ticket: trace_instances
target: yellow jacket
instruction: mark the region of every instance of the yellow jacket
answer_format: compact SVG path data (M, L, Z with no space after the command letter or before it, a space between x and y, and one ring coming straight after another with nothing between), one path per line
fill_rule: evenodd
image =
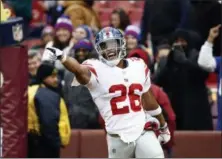
M47 120L49 118L55 114L52 110L56 111L56 106L55 105L52 101L51 99L53 99L53 101L56 101L57 94L56 94L45 87L43 88L38 85L34 85L28 88L28 132L35 132L41 136L41 127L43 124L43 120L41 119L40 121L41 112L46 110L46 106L45 106L47 103L47 106L50 105L49 108L55 108L55 109L51 109L47 110L47 115L44 114L46 112L43 112L44 118L51 124L50 121L52 119ZM58 121L57 125L59 130L58 131L60 139L60 145L64 146L68 145L70 140L71 132L70 124L68 116L67 108L63 99L59 98L59 107L58 105L59 112ZM40 111L39 110L37 114L36 100L43 106L41 108L37 108L42 110ZM44 102L41 103L41 99L45 99ZM41 120L42 124L41 126L40 122ZM47 128L47 127L48 126L44 127Z

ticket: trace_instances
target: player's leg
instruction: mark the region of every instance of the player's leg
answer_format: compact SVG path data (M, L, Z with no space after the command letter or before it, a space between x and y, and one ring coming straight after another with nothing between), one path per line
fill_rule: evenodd
M147 131L142 135L141 135L137 141L135 152L136 159L137 158L164 158L164 153L162 148L154 132L152 131Z
M132 158L134 156L135 150L135 144L133 143L125 143L119 138L121 137L115 136L116 137L111 136L108 134L107 135L108 154L108 157L111 158Z

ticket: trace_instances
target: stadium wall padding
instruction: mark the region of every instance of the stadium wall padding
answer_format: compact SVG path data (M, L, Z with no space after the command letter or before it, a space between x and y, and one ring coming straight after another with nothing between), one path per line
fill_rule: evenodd
M175 145L173 148L173 157L176 158L222 158L222 136L221 131L175 131ZM108 156L106 139L106 135L104 130L72 130L72 134L71 138L70 143L67 147L61 149L61 157L64 158L107 158Z
M4 47L0 48L0 71L4 77L2 79L3 85L0 89L0 111L1 125L3 128L3 158L25 158L27 153L27 97L28 75L28 67L27 48L22 46L10 46L8 47Z

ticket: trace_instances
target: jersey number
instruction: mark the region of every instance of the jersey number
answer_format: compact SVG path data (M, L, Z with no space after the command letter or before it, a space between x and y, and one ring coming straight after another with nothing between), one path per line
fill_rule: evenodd
M135 94L135 90L137 90L141 92L142 90L143 89L141 84L131 84L129 87L129 91L127 94L127 87L124 85L120 84L118 85L114 85L110 87L109 92L110 93L115 93L116 91L120 91L121 93L121 95L117 97L112 98L110 101L112 112L113 115L124 114L126 114L130 112L130 107L132 111L137 112L141 110L141 100L139 95ZM127 99L127 95L129 97L130 105L129 107L128 105L121 107L123 108L118 108L117 105L118 102L123 102Z

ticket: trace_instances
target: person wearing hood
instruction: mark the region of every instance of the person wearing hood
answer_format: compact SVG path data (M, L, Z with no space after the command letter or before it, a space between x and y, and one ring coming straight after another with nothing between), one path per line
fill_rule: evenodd
M40 84L32 86L28 88L28 158L60 158L60 148L68 145L70 139L71 133L70 125L67 110L65 103L58 90L58 84L57 71L52 63L44 61L38 69L37 73L37 77L40 83Z
M197 39L199 39L196 33L192 32L188 30L178 29L174 34L172 43L172 47L167 59L166 65L156 72L159 72L154 77L154 82L162 87L168 95L171 101L172 105L177 117L177 130L213 130L212 122L211 109L208 99L208 95L207 88L205 82L208 77L208 72L204 70L198 65L197 61L199 53L197 49Z
M66 69L64 79L65 83L63 88L65 101L69 109L69 114L71 126L71 128L76 129L95 129L100 128L98 121L98 117L99 113L95 104L89 91L85 86L77 84L72 84L73 79L75 76L74 74L67 70ZM91 42L87 39L82 39L84 40L79 40L74 46L72 51L69 56L72 56L80 63L92 57L93 46Z

